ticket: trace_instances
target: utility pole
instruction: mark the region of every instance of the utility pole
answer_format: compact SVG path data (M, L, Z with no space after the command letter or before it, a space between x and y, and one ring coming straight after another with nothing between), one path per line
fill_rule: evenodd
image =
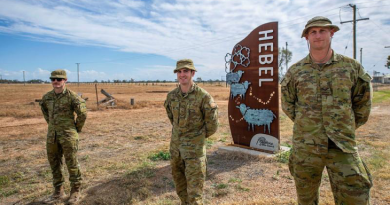
M23 71L23 75L24 87L25 85L25 71Z
M360 63L362 66L362 49L364 48L360 48Z
M369 18L366 18L356 19L356 5L350 4L348 5L353 8L353 20L349 21L340 22L341 24L351 22L353 22L353 58L356 59L356 22L358 21L365 20L369 20Z
M77 68L78 82L78 88L79 86L79 64L81 63L75 63L77 64Z

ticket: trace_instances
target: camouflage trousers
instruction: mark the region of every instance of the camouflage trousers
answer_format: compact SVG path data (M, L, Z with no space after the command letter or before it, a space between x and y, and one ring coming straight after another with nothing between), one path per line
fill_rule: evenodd
M299 150L293 150L290 156L289 163L289 168L291 175L294 177L297 193L299 205L317 205L319 202L319 189L324 168L326 167L329 177L334 198L336 205L363 205L370 204L370 189L372 186L372 181L370 173L368 169L357 153L344 153L340 148L330 148L327 154L314 154Z
M71 137L67 136L59 136L56 134L54 138L48 137L46 145L47 151L48 160L52 171L53 179L53 183L54 187L60 186L64 183L63 170L63 161L62 159L64 155L66 165L67 165L69 176L69 180L71 184L71 187L79 187L81 184L81 174L79 165L77 157L78 145L78 136Z
M171 161L172 171L172 175L175 183L176 191L181 201L182 205L190 204L193 205L198 205L203 204L203 189L205 180L206 172L206 156L198 158L188 159L183 159L179 156L172 156Z

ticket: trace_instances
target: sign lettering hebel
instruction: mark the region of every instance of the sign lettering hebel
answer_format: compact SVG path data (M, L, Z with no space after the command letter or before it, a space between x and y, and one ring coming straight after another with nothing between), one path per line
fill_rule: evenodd
M268 64L272 64L273 62L273 54L267 54L263 55L259 55L259 63L262 65ZM268 30L259 32L259 33L260 36L264 35L264 37L260 37L259 39L260 42L266 40L272 40L273 38L273 36L269 36L267 35L273 33L273 30ZM270 49L271 53L273 50L273 42L269 43L260 43L259 46L259 54L262 53L262 48L264 48L264 51L268 51L267 47L268 47L272 48ZM269 69L271 72L271 76L273 76L273 67L263 67L259 68L259 76L262 76L261 72L264 71L266 75ZM263 81L264 82L273 82L273 78L269 78L261 79L260 77L259 82L259 87L261 87Z

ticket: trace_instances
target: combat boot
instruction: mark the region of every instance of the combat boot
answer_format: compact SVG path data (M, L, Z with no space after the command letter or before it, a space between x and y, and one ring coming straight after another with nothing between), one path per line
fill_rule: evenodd
M64 192L63 186L57 186L54 191L52 195L48 198L43 201L43 202L47 204L51 204L56 202L60 200L63 200L66 196Z
M76 187L72 187L70 194L70 196L68 202L69 205L73 205L78 204L78 203L80 199L80 187L74 186Z

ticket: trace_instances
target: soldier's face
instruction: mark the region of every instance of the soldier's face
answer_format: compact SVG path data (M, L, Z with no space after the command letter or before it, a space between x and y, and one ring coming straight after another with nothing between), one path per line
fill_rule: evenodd
M65 86L66 81L67 83L67 79L55 78L53 79L51 79L52 85L54 89L63 89Z
M182 85L186 85L190 83L191 81L192 83L192 79L195 73L196 72L189 69L183 68L185 69L181 69L176 73L177 75L178 82Z
M312 27L312 29L311 27L306 35L306 40L308 40L311 49L318 50L327 50L329 47L331 40L332 35L333 37L334 31L329 28L325 27Z

